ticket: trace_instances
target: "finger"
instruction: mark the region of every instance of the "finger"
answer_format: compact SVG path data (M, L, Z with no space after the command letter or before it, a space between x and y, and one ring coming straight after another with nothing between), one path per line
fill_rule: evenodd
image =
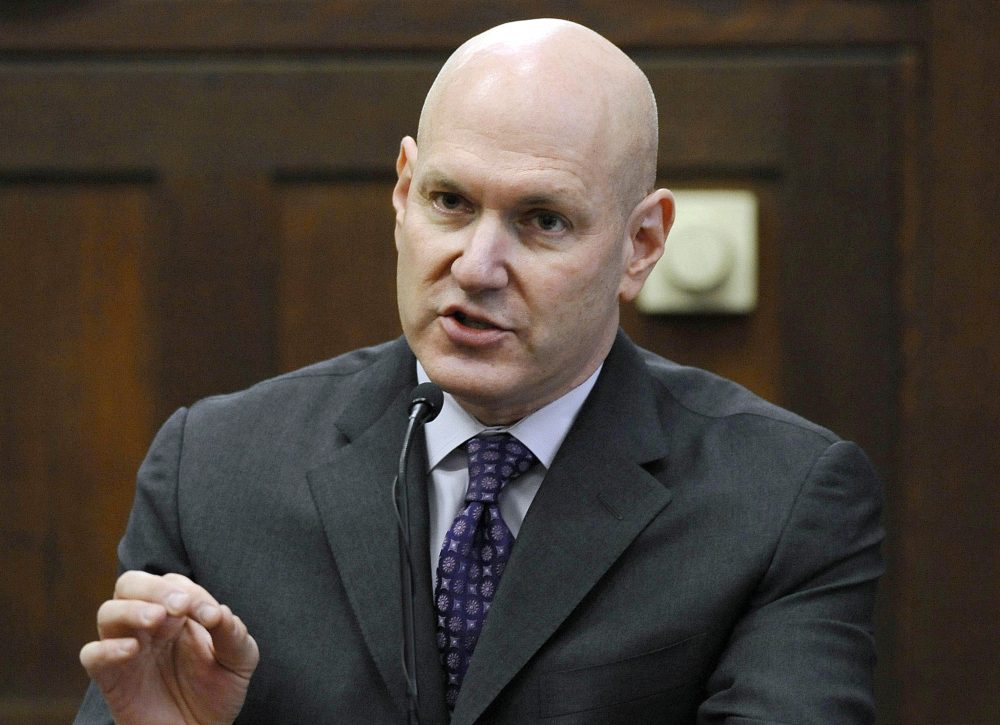
M129 571L121 575L116 582L115 599L134 599L160 604L166 608L168 614L175 616L194 616L194 612L205 605L217 607L218 603L206 590L183 575L171 573L160 576L141 571Z
M150 631L161 626L167 617L167 612L164 606L154 603L138 600L115 599L104 602L98 609L97 618L97 628L101 639L128 637L134 636L141 631Z
M249 678L255 669L259 659L259 650L256 642L249 632L244 622L226 605L220 605L217 609L218 615L217 620L205 626L211 636L216 659L222 666L239 675Z
M81 649L79 656L80 662L92 678L97 679L107 670L121 665L135 657L139 650L139 642L133 638L116 638L90 642Z

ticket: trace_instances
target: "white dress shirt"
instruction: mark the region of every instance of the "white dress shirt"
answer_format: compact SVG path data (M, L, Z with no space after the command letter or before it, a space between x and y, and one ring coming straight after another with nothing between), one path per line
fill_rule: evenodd
M468 439L484 431L510 433L530 449L538 461L525 473L506 485L500 496L499 507L504 520L515 538L546 473L600 372L600 366L588 379L559 398L510 426L487 426L465 411L450 394L445 393L442 409L437 417L424 426L429 475L429 534L431 581L436 582L436 567L445 536L459 510L463 507L468 483L467 456L462 445ZM428 382L429 378L418 361L417 366L418 383Z

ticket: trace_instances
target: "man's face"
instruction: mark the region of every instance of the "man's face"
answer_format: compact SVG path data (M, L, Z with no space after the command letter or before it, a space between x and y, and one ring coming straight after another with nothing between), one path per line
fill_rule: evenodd
M622 205L614 193L612 174L602 160L600 134L592 121L525 124L511 112L474 103L434 123L418 151L414 140L405 138L399 162L400 179L395 190L398 302L404 334L430 377L485 423L511 423L556 398L585 380L603 360L617 330L619 297L630 252Z

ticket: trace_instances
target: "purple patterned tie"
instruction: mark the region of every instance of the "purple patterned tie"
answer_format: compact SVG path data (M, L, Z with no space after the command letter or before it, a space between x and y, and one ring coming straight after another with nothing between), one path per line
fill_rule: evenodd
M464 508L458 513L446 535L438 563L435 602L437 618L437 643L447 675L446 697L449 710L453 709L481 630L512 548L514 539L499 510L498 497L502 487L528 469L535 461L534 454L508 433L483 433L465 442L468 456L469 482Z

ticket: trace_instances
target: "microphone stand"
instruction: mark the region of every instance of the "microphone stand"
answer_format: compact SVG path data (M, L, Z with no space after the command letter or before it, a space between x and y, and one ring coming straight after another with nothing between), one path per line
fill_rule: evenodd
M414 588L410 545L411 537L409 507L409 487L406 480L406 471L409 455L410 444L416 428L415 418L411 415L400 458L396 480L399 485L397 499L399 503L400 529L400 576L402 597L403 627L403 644L402 651L404 676L406 680L407 718L408 725L420 725L417 711L418 697L415 663L415 638L413 600L413 592Z
M408 725L419 725L418 704L418 690L416 676L415 647L413 562L411 552L411 533L409 507L409 486L407 480L407 471L411 445L417 431L425 423L435 418L442 405L442 394L440 388L431 382L416 386L413 392L406 433L400 455L397 474L393 487L393 501L396 511L399 529L400 561L400 579L402 599L403 627L402 657L403 671L406 682L407 717Z

